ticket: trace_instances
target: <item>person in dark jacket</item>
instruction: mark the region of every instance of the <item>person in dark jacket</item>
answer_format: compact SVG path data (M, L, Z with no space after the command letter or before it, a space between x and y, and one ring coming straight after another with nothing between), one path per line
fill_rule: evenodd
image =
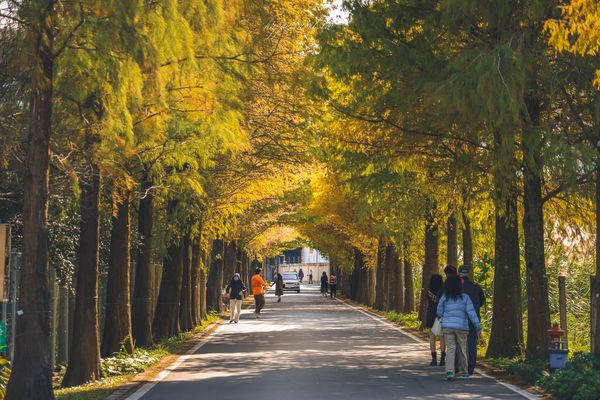
M320 290L320 291L323 296L327 296L328 280L328 279L327 275L325 271L323 271L320 282L321 283Z
M337 277L335 273L336 272L331 272L329 279L329 283L330 293L331 298L335 298L336 297L337 283Z
M439 299L443 292L443 280L441 275L437 274L433 274L430 278L429 287L426 294L427 304L427 309L425 327L431 329L433 326L435 321ZM437 366L436 336L430 331L429 333L430 345L430 349L432 358L430 366ZM444 366L446 354L445 351L445 344L443 334L440 338L440 348L441 354L439 366Z
M446 278L453 275L457 275L457 269L455 266L451 265L446 265L444 269L444 273L446 276Z
M452 381L455 377L455 356L458 349L458 379L464 379L468 378L467 344L467 337L469 329L469 321L473 324L480 337L481 329L480 322L469 296L463 293L461 279L456 275L452 275L447 278L444 287L444 294L439 301L437 311L437 316L441 318L447 348L446 379Z
M228 293L230 297L230 323L238 323L241 313L241 307L245 291L246 293L246 288L238 273L235 273L226 289L226 293Z
M463 292L468 295L472 303L479 320L481 320L480 309L485 304L486 300L484 292L480 285L470 280L469 276L470 270L470 266L464 265L459 268L458 272L463 281ZM469 320L469 331L467 339L468 365L468 371L469 375L473 374L476 366L477 356L477 350L478 336L474 325Z
M281 297L284 293L283 292L283 278L281 274L277 271L276 271L274 275L274 280L273 284L275 285L275 295L279 297L278 298L277 302L281 302Z
M298 277L300 281L301 284L303 282L304 274L303 270L300 268L298 272Z

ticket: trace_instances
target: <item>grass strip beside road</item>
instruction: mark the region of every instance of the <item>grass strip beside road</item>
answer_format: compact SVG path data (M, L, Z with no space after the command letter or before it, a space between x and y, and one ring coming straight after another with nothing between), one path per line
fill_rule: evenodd
M117 390L137 381L143 382L148 380L153 375L157 374L170 363L171 359L185 353L200 339L206 336L208 328L221 319L222 315L211 313L201 324L192 330L164 340L148 349L136 349L132 355L120 353L107 360L103 360L103 373L108 376L100 380L79 386L63 389L58 386L62 378L62 372L55 377L56 388L55 392L57 400L101 400L105 399Z

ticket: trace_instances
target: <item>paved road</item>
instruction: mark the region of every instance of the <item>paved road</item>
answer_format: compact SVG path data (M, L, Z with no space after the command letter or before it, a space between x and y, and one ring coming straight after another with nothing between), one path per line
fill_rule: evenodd
M429 350L427 345L401 333L397 328L342 303L320 297L315 288L303 288L303 294L285 293L282 303L276 303L272 295L268 296L263 318L256 320L250 310L244 310L240 323L220 326L211 339L143 396L140 400L194 400L203 399L226 400L307 400L334 399L353 400L406 399L524 399L521 395L488 378L476 376L467 381L447 382L443 380L444 372L440 367L428 367ZM130 400L140 399L139 393Z

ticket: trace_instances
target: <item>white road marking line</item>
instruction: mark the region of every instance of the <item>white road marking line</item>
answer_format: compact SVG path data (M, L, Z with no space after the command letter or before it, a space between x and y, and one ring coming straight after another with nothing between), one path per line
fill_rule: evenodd
M126 399L127 400L139 400L172 372L179 367L182 363L188 359L207 343L209 342L213 335L214 335L225 325L220 324L199 343L197 344L185 354L180 356L179 358L168 367L162 371L150 382L145 384Z
M418 343L426 343L426 341L408 332L407 332L397 325L390 322L382 317L370 313L352 304L348 303L336 298L337 301L357 311L386 326L391 327ZM481 376L494 381L515 393L529 400L539 400L541 397L523 390L516 386L499 380L481 371L476 371L475 373Z
M377 316L365 311L358 307L351 304L345 302L337 298L336 299L337 301L355 310L384 325L398 331L407 337L418 343L424 343L424 341L416 336L406 331L399 326L381 317Z

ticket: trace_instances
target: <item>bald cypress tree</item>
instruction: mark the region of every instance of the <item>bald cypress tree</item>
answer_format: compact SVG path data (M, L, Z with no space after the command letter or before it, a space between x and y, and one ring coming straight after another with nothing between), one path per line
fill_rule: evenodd
M26 171L24 183L23 222L23 255L21 269L19 307L27 311L18 320L15 355L6 394L8 399L27 398L33 400L54 399L50 359L50 294L48 284L48 236L47 232L49 151L52 130L54 75L56 50L54 39L56 24L56 1L52 0L23 1L22 10L18 10L26 20L30 31L28 36L27 51L29 61L32 66L30 112L30 121L27 143Z

